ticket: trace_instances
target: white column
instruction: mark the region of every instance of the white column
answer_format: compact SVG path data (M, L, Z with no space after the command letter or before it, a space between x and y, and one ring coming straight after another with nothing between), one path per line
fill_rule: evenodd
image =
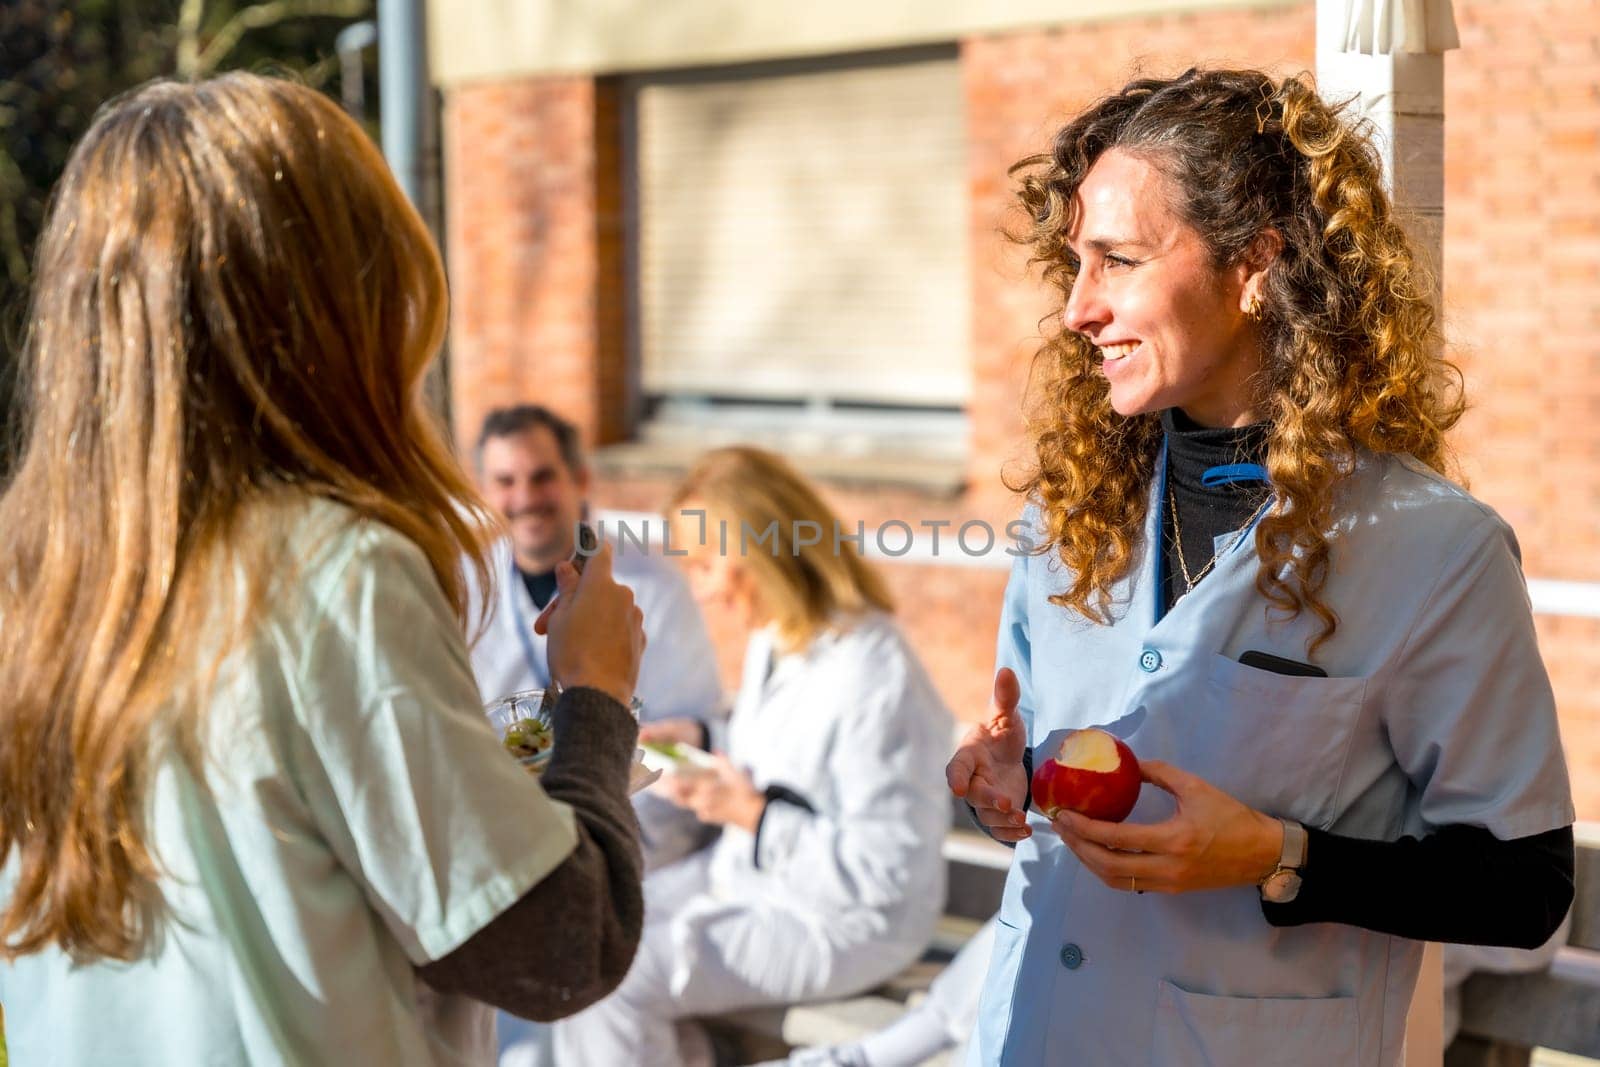
M1444 59L1442 49L1456 44L1447 0L1317 0L1317 74L1320 93L1328 100L1356 99L1352 109L1372 122L1393 198L1423 265L1430 271L1436 289L1442 282ZM1439 944L1426 945L1421 973L1407 1019L1404 1067L1441 1067L1443 1060L1442 1009L1442 956ZM1375 6L1379 25L1364 27L1365 33L1351 32L1357 17L1372 19ZM1417 40L1442 26L1448 26L1447 40ZM1410 8L1403 20L1390 21L1389 10L1403 4Z
M1437 274L1442 261L1444 89L1444 55L1438 52L1396 50L1385 55L1345 50L1348 9L1359 0L1317 0L1317 75L1320 93L1329 101L1357 97L1356 111L1372 121L1394 199L1424 263Z

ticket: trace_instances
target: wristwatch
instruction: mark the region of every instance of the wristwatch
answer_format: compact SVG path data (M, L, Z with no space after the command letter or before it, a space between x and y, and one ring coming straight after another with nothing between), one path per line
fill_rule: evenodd
M1302 884L1301 869L1306 865L1308 846L1308 836L1304 826L1293 820L1279 819L1283 826L1283 845L1277 865L1259 885L1261 896L1266 901L1274 903L1288 903L1296 898Z

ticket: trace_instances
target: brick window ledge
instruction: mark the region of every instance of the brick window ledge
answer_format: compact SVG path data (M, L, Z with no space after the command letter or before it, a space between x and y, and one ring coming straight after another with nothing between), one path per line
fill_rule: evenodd
M825 485L852 490L873 489L907 491L936 500L952 500L961 497L966 488L967 473L962 464L948 459L922 459L898 455L786 452L785 457L807 476ZM629 442L596 448L591 455L591 465L598 476L612 478L676 479L685 476L701 452L716 445L709 441L700 446L674 442Z

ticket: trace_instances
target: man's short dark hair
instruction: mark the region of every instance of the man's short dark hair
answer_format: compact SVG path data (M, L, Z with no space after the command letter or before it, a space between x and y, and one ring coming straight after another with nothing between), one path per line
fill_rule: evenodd
M523 404L490 411L483 421L476 445L476 458L480 465L485 444L491 439L517 436L541 427L549 431L555 439L564 462L570 471L576 473L584 467L584 459L579 433L574 425L544 406L533 404Z

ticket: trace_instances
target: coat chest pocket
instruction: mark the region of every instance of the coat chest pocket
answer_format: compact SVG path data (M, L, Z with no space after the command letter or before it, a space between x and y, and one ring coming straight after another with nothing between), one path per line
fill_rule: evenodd
M1166 980L1160 986L1151 1059L1152 1067L1222 1067L1226 1065L1294 1064L1298 1067L1348 1067L1359 1062L1359 1031L1358 1004L1355 997L1298 998L1264 998L1206 995L1189 992Z
M1367 679L1287 676L1248 666L1217 654L1210 662L1203 692L1204 715L1186 719L1184 767L1241 800L1267 813L1297 819L1309 825L1324 826L1333 821L1340 775L1358 730Z

